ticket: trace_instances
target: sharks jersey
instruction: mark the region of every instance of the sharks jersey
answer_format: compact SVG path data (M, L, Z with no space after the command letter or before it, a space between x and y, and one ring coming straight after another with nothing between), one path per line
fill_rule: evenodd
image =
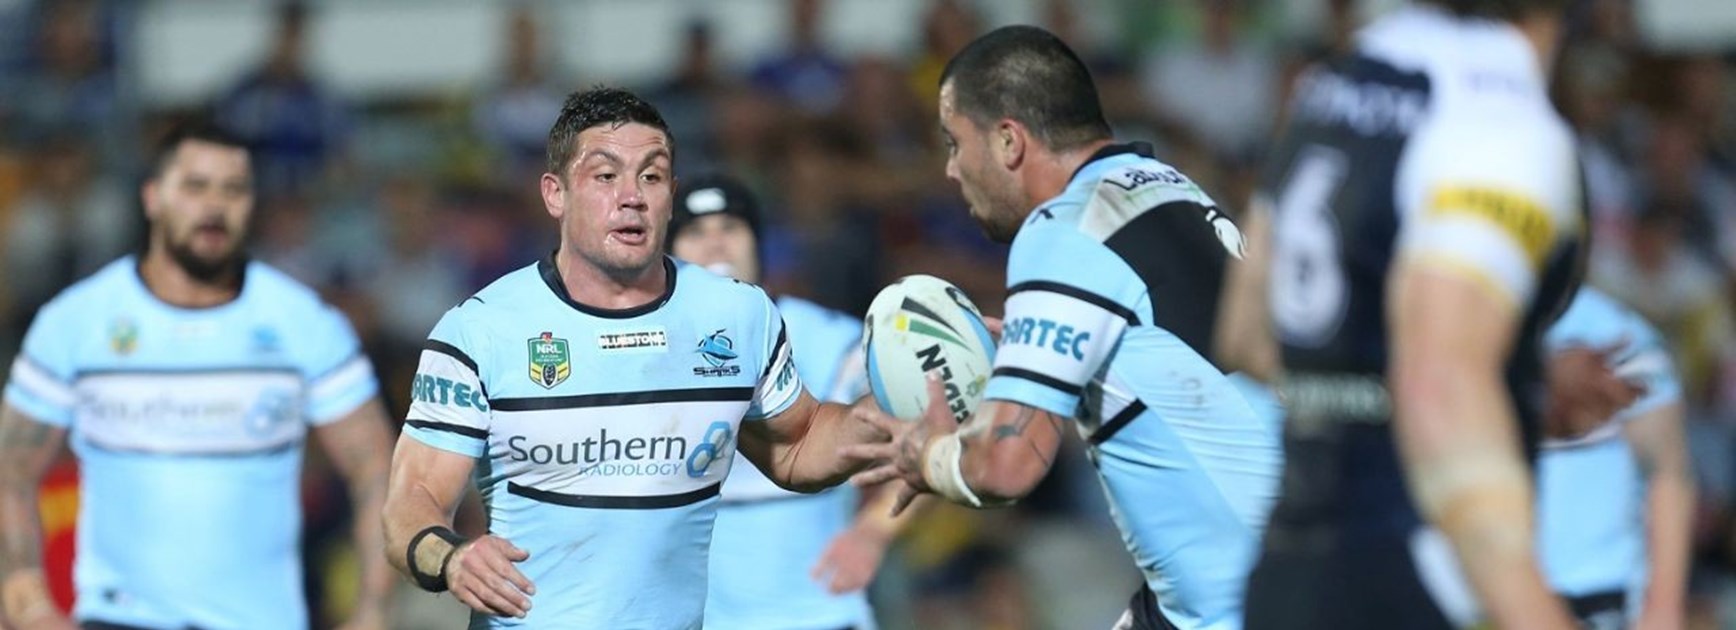
M446 314L430 334L415 380L405 431L428 445L476 458L475 482L485 500L491 532L530 552L518 569L538 587L527 619L473 615L472 628L528 627L695 628L701 625L706 594L708 552L721 484L730 470L740 423L764 420L788 409L802 392L778 310L762 290L666 257L667 291L643 307L608 311L571 300L551 257L499 279Z
M337 421L377 395L377 382L346 319L309 290L264 263L248 263L238 298L210 308L181 308L159 301L138 277L138 260L127 256L69 288L41 309L27 334L5 390L5 403L34 420L67 429L81 468L76 566L77 619L152 628L295 629L308 627L301 571L300 462L308 427Z
M712 543L709 594L706 611L706 629L792 630L853 627L862 630L873 627L872 613L864 592L833 595L809 573L831 541L852 525L861 495L848 484L816 494L798 494L779 488L745 458L736 458L724 488ZM867 393L865 362L859 343L862 321L797 298L781 297L776 301L786 324L797 371L803 382L828 401L848 404Z
M1575 346L1605 347L1627 340L1626 352L1614 358L1618 374L1644 384L1645 393L1606 425L1575 441L1545 441L1538 465L1538 550L1546 577L1559 594L1574 597L1635 589L1644 581L1646 561L1644 489L1640 468L1622 432L1624 421L1681 400L1681 386L1661 335L1639 315L1596 289L1582 288L1562 317L1546 332L1545 343L1551 352Z
M1191 180L1151 156L1149 145L1108 146L1080 168L1062 194L1035 209L1014 240L1009 259L1005 328L984 398L1014 402L1078 420L1120 530L1165 618L1182 630L1239 627L1242 587L1255 554L1258 530L1273 497L1281 455L1278 424L1247 401L1238 387L1207 356L1225 264L1242 253L1239 231Z

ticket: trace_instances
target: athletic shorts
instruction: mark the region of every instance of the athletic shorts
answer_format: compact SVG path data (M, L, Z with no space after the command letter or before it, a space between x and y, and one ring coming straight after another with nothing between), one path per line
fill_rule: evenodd
M1178 630L1163 614L1158 606L1156 595L1143 583L1131 597L1129 607L1113 627L1112 630Z

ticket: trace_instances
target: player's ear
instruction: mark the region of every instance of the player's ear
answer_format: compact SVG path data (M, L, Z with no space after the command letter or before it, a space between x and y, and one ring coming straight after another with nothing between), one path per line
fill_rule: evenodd
M561 219L565 211L565 185L560 176L554 173L545 172L540 178L540 192L545 205L545 210L554 218Z
M1025 129L1015 121L1010 119L1003 119L997 125L991 136L991 148L1003 167L1009 170L1015 170L1021 165L1025 158L1029 145L1029 139Z
M146 179L140 187L140 199L146 220L155 221L160 213L157 197L160 191L160 177L153 176Z

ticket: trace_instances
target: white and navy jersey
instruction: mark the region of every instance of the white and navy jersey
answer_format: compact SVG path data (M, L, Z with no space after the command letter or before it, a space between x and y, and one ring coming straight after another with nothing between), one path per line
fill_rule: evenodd
M1588 287L1581 289L1563 316L1545 333L1546 348L1551 352L1577 346L1606 347L1627 340L1625 352L1613 358L1618 375L1645 385L1644 394L1605 425L1582 438L1569 441L1545 441L1538 461L1538 547L1544 573L1553 588L1568 597L1641 590L1646 571L1645 492L1641 471L1621 428L1629 420L1681 400L1682 390L1662 336L1641 316L1604 294Z
M720 488L730 469L740 423L773 417L791 407L803 391L777 309L763 290L666 258L667 293L642 307L614 311L587 306L570 299L551 257L503 277L446 313L431 333L418 369L405 431L426 444L478 459L474 478L487 506L491 532L530 552L518 569L538 587L527 619L473 616L474 628L534 627L691 628L702 624L709 547Z
M736 458L724 488L713 536L705 627L709 630L806 630L844 628L872 629L873 616L864 591L833 595L809 573L832 540L852 525L861 495L848 484L816 494L797 494L778 487L745 458ZM776 300L787 330L793 358L802 381L823 400L848 404L867 393L865 359L859 342L863 329L861 320L797 298L782 296Z
M1285 369L1287 483L1271 522L1273 528L1320 528L1341 534L1346 545L1369 533L1402 540L1422 526L1410 500L1390 429L1391 401L1385 383L1389 346L1385 317L1389 273L1399 260L1413 261L1470 277L1499 298L1514 303L1523 319L1505 373L1528 451L1537 447L1541 383L1540 333L1571 295L1582 224L1580 183L1571 132L1553 108L1533 48L1509 22L1461 18L1435 6L1418 5L1396 11L1360 32L1356 52L1304 73L1292 105L1288 132L1277 148L1257 197L1272 215L1269 303Z
M307 628L300 555L300 461L308 427L341 419L377 394L375 377L346 319L311 291L262 263L247 264L240 296L224 305L196 309L173 306L158 300L141 281L134 257L120 259L64 291L36 314L4 392L7 405L38 421L67 429L81 468L76 562L77 619L142 627Z
M1281 454L1278 425L1254 410L1235 384L1207 357L1224 267L1241 252L1240 232L1190 179L1152 157L1148 145L1107 146L1080 168L1062 194L1036 208L1017 234L1010 251L1005 326L985 398L1018 403L1077 420L1110 501L1113 517L1165 616L1180 629L1238 627L1242 587L1254 556L1259 527L1273 496Z

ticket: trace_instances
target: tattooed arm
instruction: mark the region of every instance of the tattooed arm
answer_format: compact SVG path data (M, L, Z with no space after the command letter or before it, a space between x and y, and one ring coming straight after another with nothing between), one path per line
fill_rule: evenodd
M371 400L337 421L317 427L316 434L334 466L346 481L353 510L353 534L361 571L360 587L354 612L344 626L345 630L382 629L390 626L390 595L396 580L387 562L381 516L384 504L391 455L392 441L384 409L377 400Z
M8 405L0 408L0 613L0 619L15 627L44 628L73 627L60 614L50 597L42 570L41 557L42 534L38 508L38 488L43 476L64 443L66 430L36 421Z

